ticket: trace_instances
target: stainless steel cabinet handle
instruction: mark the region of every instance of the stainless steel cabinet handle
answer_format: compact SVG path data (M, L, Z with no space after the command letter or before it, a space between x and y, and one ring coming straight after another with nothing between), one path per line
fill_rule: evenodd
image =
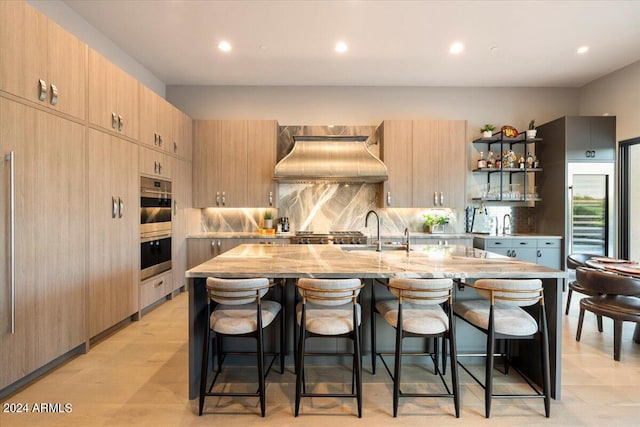
M39 85L39 99L40 101L44 101L47 97L47 85L45 81L41 79L40 79L38 83Z
M116 198L113 195L112 198L112 218L116 218L118 210L118 206Z
M162 280L156 283L154 283L153 287L155 288L160 287L163 283L164 281Z
M216 205L219 206L220 204L220 192L216 192Z
M174 215L177 215L178 205L178 203L175 199L174 201Z
M440 200L439 202L440 206L443 206L444 204L443 192L440 192L439 195L439 200Z
M154 173L158 174L158 162L156 161L154 161Z
M154 145L158 145L158 133L156 132L154 132Z
M434 205L437 206L438 206L438 193L436 192L434 192Z
M221 240L218 240L217 243L218 248L222 247L221 246Z
M52 105L56 105L58 102L58 91L56 85L52 84L51 85L51 93L50 104Z
M15 275L16 271L15 264L15 152L11 151L4 159L9 162L10 166L10 216L10 234L9 238L10 244L10 277L11 299L11 334L15 334L15 304L16 300L15 295L16 295L15 286Z
M162 175L162 166L161 162L158 162L158 174L161 175Z
M391 204L391 193L389 192L387 192L387 205L390 206Z
M178 146L177 142L174 141L173 144L173 150L174 154L177 154L178 150Z
M269 192L269 206L273 206L273 192L271 192L273 191Z
M226 193L224 192L222 192L222 205L225 206L226 204Z
M118 115L118 131L122 131L124 126L124 120L122 116L120 115Z
M158 134L158 144L161 148L163 146L163 142L162 135L160 134Z
M124 203L122 199L123 198L118 197L118 217L121 218L123 217L124 209Z
M118 115L114 112L112 112L112 127L113 129L117 129L118 127Z

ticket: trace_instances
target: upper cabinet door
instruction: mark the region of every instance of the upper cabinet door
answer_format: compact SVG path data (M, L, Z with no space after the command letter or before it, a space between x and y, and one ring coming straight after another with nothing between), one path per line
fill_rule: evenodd
M442 190L439 187L439 176L440 168L437 159L442 137L441 132L444 133L444 129L440 129L439 122L432 120L415 120L412 125L413 133L412 156L412 168L413 172L412 189L412 207L440 207L440 199L439 194Z
M566 118L566 139L567 159L578 161L611 161L615 159L616 141L616 118L613 116L570 116Z
M0 89L51 109L83 119L85 118L86 55L87 47L75 37L25 3L17 1L1 1L0 6L0 49L2 56L0 63Z
M381 132L380 138L381 144L381 158L388 170L388 180L384 182L381 207L412 207L413 181L413 170L412 153L413 130L412 121L408 120L385 120L379 129Z
M139 136L139 91L138 82L126 73L93 50L89 48L89 80L88 84L89 90L88 96L89 100L89 122L111 132L137 140Z
M193 166L193 206L198 208L215 207L219 205L220 201L218 176L219 170L219 147L220 121L212 120L205 121L196 121L194 127Z
M247 207L273 207L277 206L276 186L273 177L277 154L277 135L278 129L276 120L269 121L247 121Z
M173 122L172 131L173 141L171 141L171 151L174 155L191 161L192 155L192 151L193 123L191 118L176 108L172 108L172 124Z
M247 180L248 168L247 157L248 153L247 148L247 121L243 120L227 120L221 121L219 139L217 142L220 149L220 159L218 176L219 180L219 187L218 189L221 193L221 207L243 207L247 205Z

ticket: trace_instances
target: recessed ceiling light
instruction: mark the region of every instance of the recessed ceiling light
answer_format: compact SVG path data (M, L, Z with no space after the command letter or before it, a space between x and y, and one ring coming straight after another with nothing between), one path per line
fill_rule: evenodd
M229 42L225 41L221 41L218 45L218 49L224 52L228 52L231 51L232 48Z
M347 44L341 41L340 41L336 43L335 50L338 53L343 53L347 51L348 49L348 48Z
M450 47L449 52L454 55L457 54L461 53L464 49L464 45L463 44L459 42L454 42Z
M588 52L589 48L588 46L582 46L578 48L577 51L578 54L583 54L587 52Z

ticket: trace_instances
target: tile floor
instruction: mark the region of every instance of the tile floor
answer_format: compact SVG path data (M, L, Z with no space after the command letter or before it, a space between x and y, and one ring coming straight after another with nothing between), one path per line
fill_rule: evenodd
M290 366L282 376L274 370L267 380L267 418L260 418L257 398L208 398L203 417L197 417L197 401L187 400L187 294L183 293L146 314L141 321L133 323L93 347L89 353L75 358L3 402L8 403L71 403L71 413L0 413L0 426L209 426L224 422L225 427L242 426L323 426L338 422L343 427L359 425L386 426L392 423L401 426L423 426L431 422L439 425L550 426L635 426L640 424L640 345L632 342L633 324L625 324L621 362L612 361L612 323L605 319L605 332L598 334L593 315L586 314L581 343L575 341L578 307L575 297L570 315L564 317L562 401L552 401L552 415L549 420L544 417L542 402L538 400L508 400L494 401L491 420L484 419L482 389L461 369L462 410L460 419L454 418L452 401L448 399L401 399L398 419L391 418L391 381L382 366L374 377L366 364L363 377L364 384L363 419L357 419L354 400L303 399L300 417L293 417L293 399L295 388L295 377ZM410 365L403 376L408 382L404 388L415 387L434 386L435 376L425 368ZM338 387L341 381L348 382L351 374L347 367L335 367L330 386ZM228 374L240 378L253 372L236 368ZM518 387L517 381L502 377L503 388ZM312 370L308 374L310 382L322 373Z

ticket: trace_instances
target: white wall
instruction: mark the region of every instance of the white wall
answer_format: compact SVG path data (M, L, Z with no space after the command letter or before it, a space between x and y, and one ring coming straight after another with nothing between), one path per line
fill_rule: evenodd
M161 81L147 69L110 40L63 2L59 0L25 0L34 8L80 39L90 47L104 56L119 67L161 96L165 97L165 84Z
M605 113L616 116L617 134L617 140L620 141L640 136L640 60L626 67L609 74L582 87L579 92L579 115L601 115Z
M167 86L167 100L195 119L276 119L282 125L378 125L383 119L419 118L462 119L468 121L469 140L479 136L478 130L484 123L492 123L499 127L507 123L523 130L531 118L535 118L539 124L561 116L578 114L578 90L557 88L449 88L427 87L315 87L293 86L258 87L234 86Z

